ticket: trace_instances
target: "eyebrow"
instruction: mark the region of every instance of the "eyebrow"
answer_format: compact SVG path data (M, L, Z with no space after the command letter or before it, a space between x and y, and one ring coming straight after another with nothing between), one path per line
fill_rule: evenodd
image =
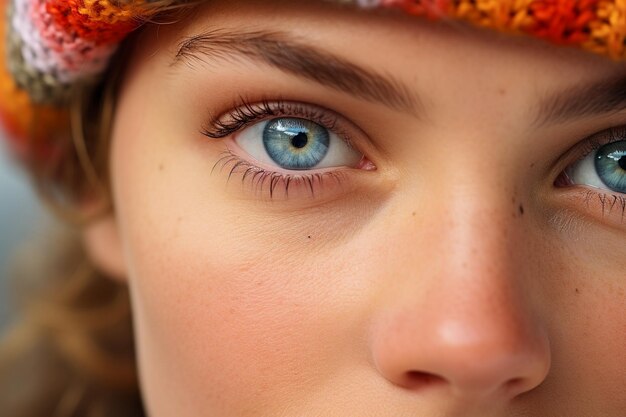
M287 73L308 79L367 101L381 103L393 109L417 114L422 107L418 98L410 92L409 88L390 75L382 75L315 47L294 41L294 36L284 32L255 31L251 32L236 32L218 29L205 32L185 38L180 43L170 66L175 67L184 62L192 66L195 60L205 63L211 59L229 60L246 59L262 62Z
M626 110L626 69L619 74L601 79L582 86L575 86L547 97L539 105L535 124L540 126L552 123L564 122L570 119L587 117L610 113L615 113Z

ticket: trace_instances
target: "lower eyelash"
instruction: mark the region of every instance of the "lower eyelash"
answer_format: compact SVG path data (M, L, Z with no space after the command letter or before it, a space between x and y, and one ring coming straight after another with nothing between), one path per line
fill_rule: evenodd
M603 193L599 193L595 191L588 190L585 197L585 201L588 207L592 203L592 199L596 199L599 203L602 210L602 215L605 216L611 215L612 211L616 209L621 211L621 221L623 224L625 219L626 213L626 197Z
M277 195L277 191L282 188L285 197L289 198L289 190L295 187L304 187L310 192L310 196L314 197L317 190L321 187L329 180L335 181L337 184L341 184L344 175L339 171L331 171L320 173L296 174L287 174L266 170L251 163L241 158L227 149L216 163L211 172L213 173L217 168L221 171L229 167L227 179L227 183L231 180L234 175L241 175L241 182L244 186L247 181L255 193L262 193L267 189L271 200Z
M608 217L616 210L621 211L621 222L623 225L626 220L626 196L622 196L598 191L593 189L587 189L582 200L588 209L595 207L600 209L602 217ZM572 182L567 173L562 173L557 179L554 184L558 188L574 187L578 186Z

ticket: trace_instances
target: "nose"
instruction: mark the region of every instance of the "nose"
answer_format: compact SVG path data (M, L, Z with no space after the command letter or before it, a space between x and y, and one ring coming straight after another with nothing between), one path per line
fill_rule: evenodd
M392 383L404 389L420 392L432 390L461 399L490 401L495 400L509 400L536 387L544 380L549 368L548 347L540 336L531 335L517 324L509 321L495 326L496 317L490 317L491 324L477 315L466 317L458 317L445 320L437 315L436 307L430 306L428 312L410 313L408 311L391 316L383 331L379 331L374 342L375 363L380 373Z
M444 219L423 222L417 231L400 224L393 234L394 251L387 253L384 269L378 270L386 283L379 292L370 338L372 359L379 373L397 387L426 395L486 402L491 405L495 401L506 402L537 387L545 378L550 367L550 353L548 337L532 308L523 284L524 279L529 279L527 262L531 261L519 247L522 232L503 234L496 214L480 213L465 207L466 213L453 213L455 227Z

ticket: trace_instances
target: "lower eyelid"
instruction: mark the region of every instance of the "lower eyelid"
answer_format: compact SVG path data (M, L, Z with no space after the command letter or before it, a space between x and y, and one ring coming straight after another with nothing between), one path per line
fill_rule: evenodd
M356 185L352 175L347 171L358 171L350 168L338 168L314 171L293 172L279 172L272 167L267 169L243 158L227 148L212 169L212 173L220 173L226 177L226 183L237 182L231 180L239 179L244 193L249 192L253 199L266 198L273 200L315 200L320 203L347 195Z
M323 174L343 169L352 169L357 167L340 167L342 166L335 167L323 168L299 171L283 169L277 166L270 165L264 161L259 160L250 155L239 146L234 138L231 138L226 141L227 151L231 157L237 158L251 166L254 166L265 171L287 176L291 175L291 176L311 174Z
M591 218L610 227L616 228L622 232L626 231L626 195L620 195L608 192L602 189L594 189L586 186L576 185L562 188L557 188L557 198L567 206L569 211L577 212L587 218Z

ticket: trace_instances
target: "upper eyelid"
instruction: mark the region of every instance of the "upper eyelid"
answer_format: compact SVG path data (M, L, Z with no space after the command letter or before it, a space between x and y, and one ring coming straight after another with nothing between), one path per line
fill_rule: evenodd
M307 119L317 123L339 135L349 146L353 147L353 135L350 135L344 125L357 126L340 114L332 110L313 104L282 100L263 100L252 102L242 98L239 104L227 111L216 117L212 117L207 126L202 129L202 134L215 139L223 138L235 133L251 124L277 117L291 117Z
M202 128L202 135L215 139L224 138L252 124L278 117L298 117L311 120L338 134L350 147L362 151L361 146L354 146L354 137L367 136L360 128L344 116L335 111L315 104L281 99L271 100L264 99L253 101L240 97L239 102L226 111L212 117L207 125ZM556 168L561 172L571 165L587 157L602 146L614 142L626 140L626 123L597 131L581 139L566 152L562 160L568 161L566 165L557 164ZM343 124L351 125L353 129L342 129ZM348 134L348 131L359 131L358 135ZM376 145L371 140L365 148L370 148L369 144Z
M626 140L626 125L621 125L608 128L588 136L577 143L566 155L571 155L575 159L570 165L585 158L603 146L615 142Z

